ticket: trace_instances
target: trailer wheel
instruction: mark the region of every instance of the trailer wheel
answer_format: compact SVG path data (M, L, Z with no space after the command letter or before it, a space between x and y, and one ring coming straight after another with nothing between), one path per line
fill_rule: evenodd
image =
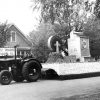
M12 80L12 76L11 72L10 72L7 70L2 70L0 73L0 82L2 85L6 85L10 84L10 83Z
M57 73L52 69L48 69L45 73L46 73L46 78L49 79L57 79L58 77Z
M41 64L38 62L34 60L27 62L23 65L22 73L25 79L30 82L33 82L38 80L41 74Z

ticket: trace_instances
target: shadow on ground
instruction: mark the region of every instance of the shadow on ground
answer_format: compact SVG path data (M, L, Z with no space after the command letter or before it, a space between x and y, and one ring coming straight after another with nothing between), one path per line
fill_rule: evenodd
M44 79L55 80L65 80L78 79L84 78L95 77L100 76L100 72L95 72L97 73L90 73L78 74L68 75L54 76L53 75L49 77L48 75L45 75L40 78L40 79Z
M87 78L91 77L95 77L100 76L100 72L95 72L97 73L89 73L79 74L75 75L77 74L69 75L59 76L59 79L61 80L65 80L69 79L67 80L74 79Z

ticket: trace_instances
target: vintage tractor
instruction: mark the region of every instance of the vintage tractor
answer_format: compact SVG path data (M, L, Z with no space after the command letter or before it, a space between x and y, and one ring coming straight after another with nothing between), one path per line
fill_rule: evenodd
M2 85L6 85L11 84L9 83L13 80L17 82L22 82L23 80L27 80L28 82L32 82L37 81L41 74L41 69L42 67L39 61L35 59L31 58L24 58L26 59L18 58L16 57L16 53L15 52L15 57L13 58L4 58L0 59L0 82Z

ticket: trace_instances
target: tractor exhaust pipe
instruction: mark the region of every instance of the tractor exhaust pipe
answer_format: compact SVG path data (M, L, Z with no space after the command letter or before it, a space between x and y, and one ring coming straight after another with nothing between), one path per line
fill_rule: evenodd
M16 62L16 58L17 54L16 56L17 47L20 45L16 45L14 46L15 52L15 64Z

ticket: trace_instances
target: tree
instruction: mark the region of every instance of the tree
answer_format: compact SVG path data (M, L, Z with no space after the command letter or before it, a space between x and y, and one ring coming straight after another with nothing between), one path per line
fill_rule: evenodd
M96 16L95 18L94 10L95 2L89 2L89 0L85 1L87 0L35 0L36 5L34 6L34 10L37 9L41 9L41 19L44 20L45 23L49 23L48 22L55 26L54 31L55 29L55 32L63 34L65 32L67 34L69 34L71 31L73 27L77 30L75 31L83 31L85 35L89 36L90 40L90 49L93 51L92 47L93 48L95 48L93 43L95 43L92 41L97 40L98 42L99 38L99 35L98 37L99 31L96 27L97 27L97 22L99 21L96 21Z
M93 20L89 22L87 22L89 23L85 25L85 27L84 31L83 31L85 35L89 37L90 43L90 52L92 57L99 56L100 55L99 50L100 52L100 45L99 47L100 43L100 27L99 29L100 24L100 20L96 19L98 20L95 19Z
M42 63L46 62L48 58L50 51L46 44L44 42L46 41L43 39L42 38L36 46L35 44L32 51L34 58L35 58L41 62Z
M69 31L70 32L74 26L76 29L76 31L79 31L83 29L83 24L87 22L89 14L88 16L88 12L92 13L91 12L91 8L93 4L94 3L91 3L88 1L85 2L84 0L35 0L36 5L35 5L34 9L41 9L41 16L42 16L41 18L46 22L51 22L53 24L57 22L58 23L62 26L64 26L68 27Z
M39 42L40 41L42 40L40 39L45 39L45 43L47 44L47 39L48 41L49 36L54 35L56 34L54 30L54 26L49 23L40 23L40 24L37 30L32 30L34 31L30 32L29 36L30 35L33 45L37 45Z
M48 56L50 52L50 51L47 45L48 38L52 35L56 34L54 31L53 27L54 26L48 23L44 24L45 23L41 23L40 26L39 26L37 31L33 30L30 34L31 39L33 44L33 48L32 51L35 58L42 62L46 61Z
M0 23L0 47L3 47L6 43L9 38L10 38L10 33L9 35L8 29L9 29L7 24L6 23L2 23L1 25Z
M100 0L96 0L94 11L94 12L96 16L96 17L100 19Z
M96 0L95 4L94 7L95 5L94 10L94 15L95 15L94 19L88 21L86 25L85 24L84 33L85 35L89 36L90 40L90 48L91 56L98 58L96 57L100 56L100 51L99 53L100 49L100 27L99 29L100 25L100 0Z

